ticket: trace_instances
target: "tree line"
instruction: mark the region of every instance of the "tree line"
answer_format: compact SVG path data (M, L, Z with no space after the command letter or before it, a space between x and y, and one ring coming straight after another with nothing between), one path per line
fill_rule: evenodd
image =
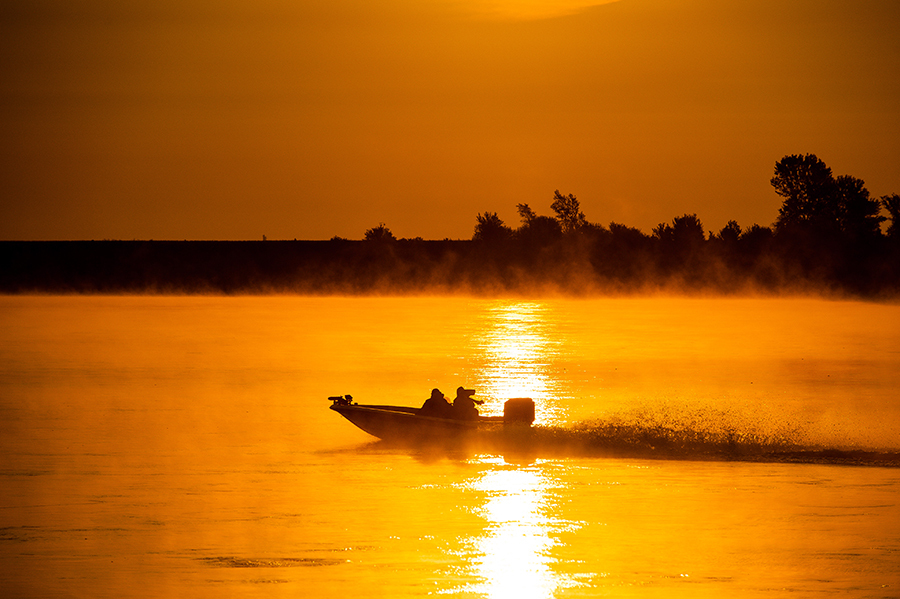
M397 239L384 222L367 230L363 240L287 241L154 241L0 242L0 293L166 293L437 294L460 293L491 296L560 293L568 296L682 292L692 294L774 294L815 293L895 300L900 294L900 195L872 198L861 179L835 175L817 156L789 155L776 162L771 184L783 201L773 225L742 227L732 219L720 231L707 233L696 214L685 214L658 225L649 233L613 221L606 226L588 221L575 194L554 193L550 205L552 216L538 215L528 204L517 204L519 224L510 227L494 212L478 213L471 240Z
M706 232L697 214L686 214L655 226L650 234L615 221L606 226L588 221L576 196L555 191L550 206L553 216L540 216L527 204L518 204L519 226L508 226L494 211L477 214L472 242L481 248L482 268L493 272L501 282L517 273L538 282L541 278L569 291L576 290L580 282L587 290L632 291L679 288L685 290L729 292L752 291L805 291L813 289L864 295L894 295L900 287L900 194L872 197L861 179L847 175L835 176L830 168L814 154L788 155L776 162L770 184L783 201L773 225L742 227L732 219L719 232ZM384 244L396 240L384 222L365 232L365 240Z

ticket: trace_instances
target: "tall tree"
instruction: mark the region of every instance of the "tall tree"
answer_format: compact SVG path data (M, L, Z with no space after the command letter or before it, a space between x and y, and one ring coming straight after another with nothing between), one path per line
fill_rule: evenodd
M812 225L816 226L827 225L836 223L839 211L836 200L835 181L830 168L814 154L801 155L789 155L776 162L774 176L770 181L776 192L784 201L775 224L777 232L798 226Z
M521 203L516 206L523 226L528 224L537 218L537 215L529 205L525 203Z
M804 156L790 155L777 162L771 183L778 194L784 198L776 224L776 232L783 232L787 229L805 231L821 241L839 237L853 244L866 244L881 236L880 226L885 219L880 213L881 205L878 200L871 197L862 180L848 175L834 177L830 168L812 153Z
M554 199L551 205L551 209L556 213L556 219L565 235L576 232L585 227L587 223L585 215L580 209L580 204L574 194L565 195L561 194L559 190L555 190Z

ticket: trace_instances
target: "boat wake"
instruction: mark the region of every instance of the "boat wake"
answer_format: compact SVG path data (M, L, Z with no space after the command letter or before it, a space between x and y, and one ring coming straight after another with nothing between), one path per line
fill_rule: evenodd
M571 428L555 427L536 427L527 445L520 445L513 439L503 440L508 450L530 450L548 454L593 457L623 457L653 459L832 464L891 467L900 467L900 452L849 447L826 446L798 442L789 437L761 435L753 431L731 430L722 431L690 428L674 428L658 425L646 426L632 423L610 422L594 422L580 424Z
M593 457L676 460L737 461L745 462L824 464L884 467L900 467L900 450L894 448L868 447L860 444L842 443L822 439L810 428L788 423L764 422L726 412L703 411L695 412L655 410L608 417L566 426L505 427L501 430L467 439L464 446L444 443L437 449L464 452L495 452L512 458ZM376 447L392 447L389 443L380 441Z

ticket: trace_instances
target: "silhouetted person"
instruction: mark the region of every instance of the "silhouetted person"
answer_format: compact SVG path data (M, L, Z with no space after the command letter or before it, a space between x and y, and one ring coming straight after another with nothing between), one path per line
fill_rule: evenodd
M454 417L453 406L448 402L443 394L438 388L432 390L430 398L425 401L419 412L420 415L445 418L450 418Z
M485 402L471 398L475 394L475 390L468 390L460 386L457 390L457 395L453 402L453 412L455 418L465 420L472 419L476 419L479 415L476 404L480 405Z

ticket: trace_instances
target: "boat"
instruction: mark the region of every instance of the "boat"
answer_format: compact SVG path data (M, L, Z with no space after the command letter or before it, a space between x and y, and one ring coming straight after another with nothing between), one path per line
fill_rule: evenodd
M421 413L421 408L386 405L369 405L354 403L352 395L330 396L332 403L330 408L370 435L386 441L426 441L453 440L468 436L501 431L513 425L517 428L530 427L534 420L534 401L530 398L513 398L504 402L504 416L479 416L467 419L434 416Z

